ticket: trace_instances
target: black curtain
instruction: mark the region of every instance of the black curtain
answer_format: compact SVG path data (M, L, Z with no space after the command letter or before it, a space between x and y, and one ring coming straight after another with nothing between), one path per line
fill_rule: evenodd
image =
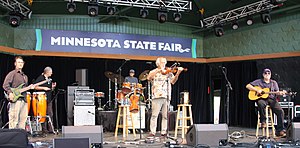
M109 71L115 73L125 60L96 59L92 58L77 58L55 57L47 57L27 56L29 57L24 57L25 65L23 70L29 78L29 82L31 82L41 74L46 66L51 66L53 70L53 75L52 77L53 81L57 82L57 88L63 89L75 82L75 73L76 69L88 69L88 86L96 91L105 92L105 99L101 99L104 102L108 101L108 79L105 77L104 72ZM211 122L212 120L211 102L208 96L207 89L210 80L209 67L207 64L191 63L181 63L182 66L188 69L188 71L181 74L177 83L173 86L172 93L172 99L171 103L176 110L179 99L179 92L186 91L190 92L190 100L193 106L194 123L200 123ZM130 69L135 69L137 78L142 71L154 69L155 65L155 61L138 61L130 60L122 68L121 76L127 76ZM1 70L0 77L1 91L3 91L2 86L6 74L14 68L13 62L14 60L14 55L0 54L1 60ZM57 105L59 126L66 125L66 103L67 105L66 91L58 94ZM168 62L167 66L171 66L174 62ZM143 86L145 86L147 82L143 81ZM3 94L1 92L1 98L3 98Z
M246 89L246 85L253 80L257 79L257 70L255 61L245 61L241 62L236 62L224 63L223 65L227 70L227 75L228 79L231 83L233 89L230 93L229 104L229 126L234 126L255 127L256 125L257 117L254 102L248 99L248 90ZM227 92L226 86L226 82L223 75L222 79L221 92L221 121L226 122L226 90Z

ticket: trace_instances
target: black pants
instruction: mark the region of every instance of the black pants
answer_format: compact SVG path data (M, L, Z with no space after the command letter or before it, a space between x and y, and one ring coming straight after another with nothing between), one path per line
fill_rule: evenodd
M277 118L277 126L276 131L279 132L283 130L284 128L284 112L283 110L277 101L274 99L266 98L268 99L260 99L257 101L258 109L260 113L260 121L262 122L266 122L266 114L265 109L267 105L269 105L274 113L276 114Z

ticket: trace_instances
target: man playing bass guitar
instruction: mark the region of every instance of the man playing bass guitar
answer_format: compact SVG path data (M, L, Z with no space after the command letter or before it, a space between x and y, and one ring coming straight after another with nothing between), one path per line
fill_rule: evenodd
M260 114L260 118L261 124L262 127L266 127L266 116L265 109L267 105L269 105L274 113L277 115L277 119L276 136L280 136L281 137L286 135L286 132L284 126L284 112L280 105L279 104L276 99L276 95L282 95L286 92L280 91L279 90L278 83L274 80L271 79L271 70L267 68L263 70L263 77L262 79L258 79L254 81L247 84L246 89L250 90L249 94L249 99L252 100L256 100ZM255 92L253 93L256 94L257 98L251 99L250 91L251 92ZM266 92L263 90L268 90L271 92Z
M13 70L6 75L3 85L4 90L7 92L9 101L12 103L10 103L9 114L9 129L19 128L21 129L25 129L25 123L27 118L28 112L28 110L27 103L25 98L26 92L21 93L20 97L17 98L17 100L14 100L15 96L13 92L13 88L16 88L20 86L25 88L28 84L28 78L24 73L22 70L24 63L23 59L20 55L15 58L14 66L15 64L15 70ZM32 89L34 88L34 85L32 85L28 86Z

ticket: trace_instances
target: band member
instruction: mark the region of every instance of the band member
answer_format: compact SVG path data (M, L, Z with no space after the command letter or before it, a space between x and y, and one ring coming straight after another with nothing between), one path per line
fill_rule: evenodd
M46 95L47 99L47 109L46 114L50 117L51 121L53 121L53 117L52 100L52 89L53 91L56 86L56 82L50 83L50 81L47 83L45 83L39 86L37 86L36 85L35 90L44 91ZM34 83L36 83L49 79L52 75L52 68L50 67L46 67L41 75L36 79ZM48 133L49 131L53 131L52 126L51 128L49 124L48 126L46 121L44 124L43 122L42 128L43 132Z
M262 127L266 127L266 116L265 109L267 105L269 105L274 113L277 115L277 119L276 136L285 136L286 132L284 129L284 112L283 110L275 98L276 98L276 95L282 95L285 93L281 91L279 91L278 83L274 80L271 79L271 70L267 68L263 70L263 77L262 79L258 79L254 81L247 84L246 88L252 91L256 91L258 94L262 94L263 91L260 89L254 87L254 86L258 86L262 88L269 88L271 92L276 92L276 94L269 94L268 98L265 99L261 98L257 100L258 109L260 113L261 128Z
M9 129L19 128L21 129L25 129L25 125L28 114L28 110L26 97L26 92L21 92L22 96L20 96L15 102L14 100L15 96L12 90L12 88L16 88L22 84L24 84L22 88L26 87L28 84L28 78L22 70L24 66L24 61L22 57L18 55L15 59L14 66L15 64L15 70L13 70L6 75L3 85L4 90L7 92L9 101L10 101L9 116ZM31 84L29 87L32 89L35 87Z
M156 132L157 124L157 118L160 111L162 108L162 115L161 132L161 136L166 136L167 132L167 113L171 98L171 84L175 84L178 79L178 77L182 71L183 69L182 67L178 67L178 70L174 77L173 73L164 73L168 71L166 71L166 67L167 62L166 58L160 57L156 59L156 64L157 68L150 71L149 76L148 74L147 79L151 81L152 83L152 113L150 124L150 132L149 137L155 136Z
M138 80L135 76L134 78L135 72L132 68L129 72L129 76L125 77L125 82L128 82L137 84L138 82Z

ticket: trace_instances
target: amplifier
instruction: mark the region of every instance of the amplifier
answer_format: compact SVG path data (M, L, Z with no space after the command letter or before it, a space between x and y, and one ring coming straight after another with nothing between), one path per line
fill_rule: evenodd
M85 106L90 105L94 105L94 89L76 89L75 92L75 102L74 100L75 105L83 105Z

